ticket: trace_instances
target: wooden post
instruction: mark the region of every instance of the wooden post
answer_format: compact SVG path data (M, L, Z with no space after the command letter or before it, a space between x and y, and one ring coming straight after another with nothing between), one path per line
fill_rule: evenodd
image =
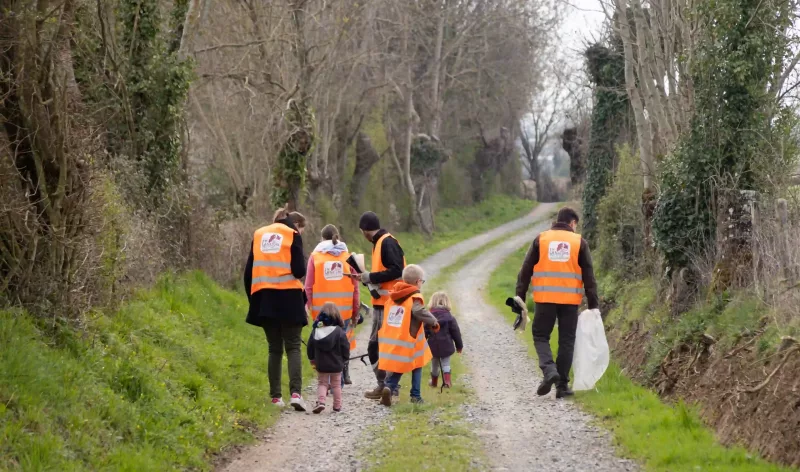
M751 232L751 246L752 256L753 284L756 295L761 296L760 284L761 266L761 259L760 254L761 250L759 240L761 227L760 226L760 218L759 205L757 200L754 199L750 207L751 215L751 223L752 227Z
M778 199L776 203L776 211L779 228L778 257L787 286L793 286L795 277L795 271L789 256L790 249L789 234L788 206L786 199Z

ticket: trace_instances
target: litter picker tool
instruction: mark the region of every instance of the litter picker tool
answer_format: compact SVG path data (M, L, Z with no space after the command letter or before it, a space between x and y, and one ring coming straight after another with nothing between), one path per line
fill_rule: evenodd
M360 273L366 272L364 260L364 255L362 254L353 253L346 261L350 266ZM380 295L378 291L380 287L376 284L367 283L366 285L373 299L379 299ZM356 277L356 274L351 274L351 277Z

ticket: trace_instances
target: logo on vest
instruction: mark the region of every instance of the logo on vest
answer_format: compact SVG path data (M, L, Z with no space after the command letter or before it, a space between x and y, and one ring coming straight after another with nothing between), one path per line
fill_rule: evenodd
M559 241L551 241L549 244L549 249L548 256L550 261L555 262L568 262L570 258L571 247L569 242Z
M393 327L400 327L402 326L405 310L402 306L394 306L390 308L387 317L387 325Z
M262 235L260 247L261 247L261 252L267 254L274 254L279 252L282 245L283 237L281 234L273 233L266 233Z
M324 277L326 280L337 281L343 279L343 266L341 262L337 261L327 261L324 265Z

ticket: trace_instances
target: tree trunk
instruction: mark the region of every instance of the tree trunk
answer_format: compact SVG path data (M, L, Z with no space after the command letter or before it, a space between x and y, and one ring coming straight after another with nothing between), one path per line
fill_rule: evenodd
M652 147L652 133L650 124L644 114L644 104L638 88L634 70L635 61L634 57L630 27L627 14L625 0L615 0L617 18L616 25L622 41L625 59L625 76L626 88L634 113L639 146L641 167L643 174L643 193L652 193L653 185L654 161Z
M350 187L350 200L351 204L355 209L359 208L369 182L371 169L380 160L381 156L374 148L369 137L365 133L361 132L357 135L356 148L356 163L354 172Z
M442 107L440 92L440 80L442 65L442 51L444 36L445 19L447 8L447 4L444 0L442 7L438 9L438 16L435 48L433 62L433 70L431 84L431 118L429 130L430 137L439 137L440 130Z

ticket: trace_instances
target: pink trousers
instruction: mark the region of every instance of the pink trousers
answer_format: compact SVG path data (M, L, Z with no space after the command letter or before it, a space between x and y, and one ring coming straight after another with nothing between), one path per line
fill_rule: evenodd
M342 380L342 372L337 373L318 373L318 402L324 404L326 401L329 385L331 389L334 399L333 406L334 409L341 409L342 405L342 388L341 384Z

